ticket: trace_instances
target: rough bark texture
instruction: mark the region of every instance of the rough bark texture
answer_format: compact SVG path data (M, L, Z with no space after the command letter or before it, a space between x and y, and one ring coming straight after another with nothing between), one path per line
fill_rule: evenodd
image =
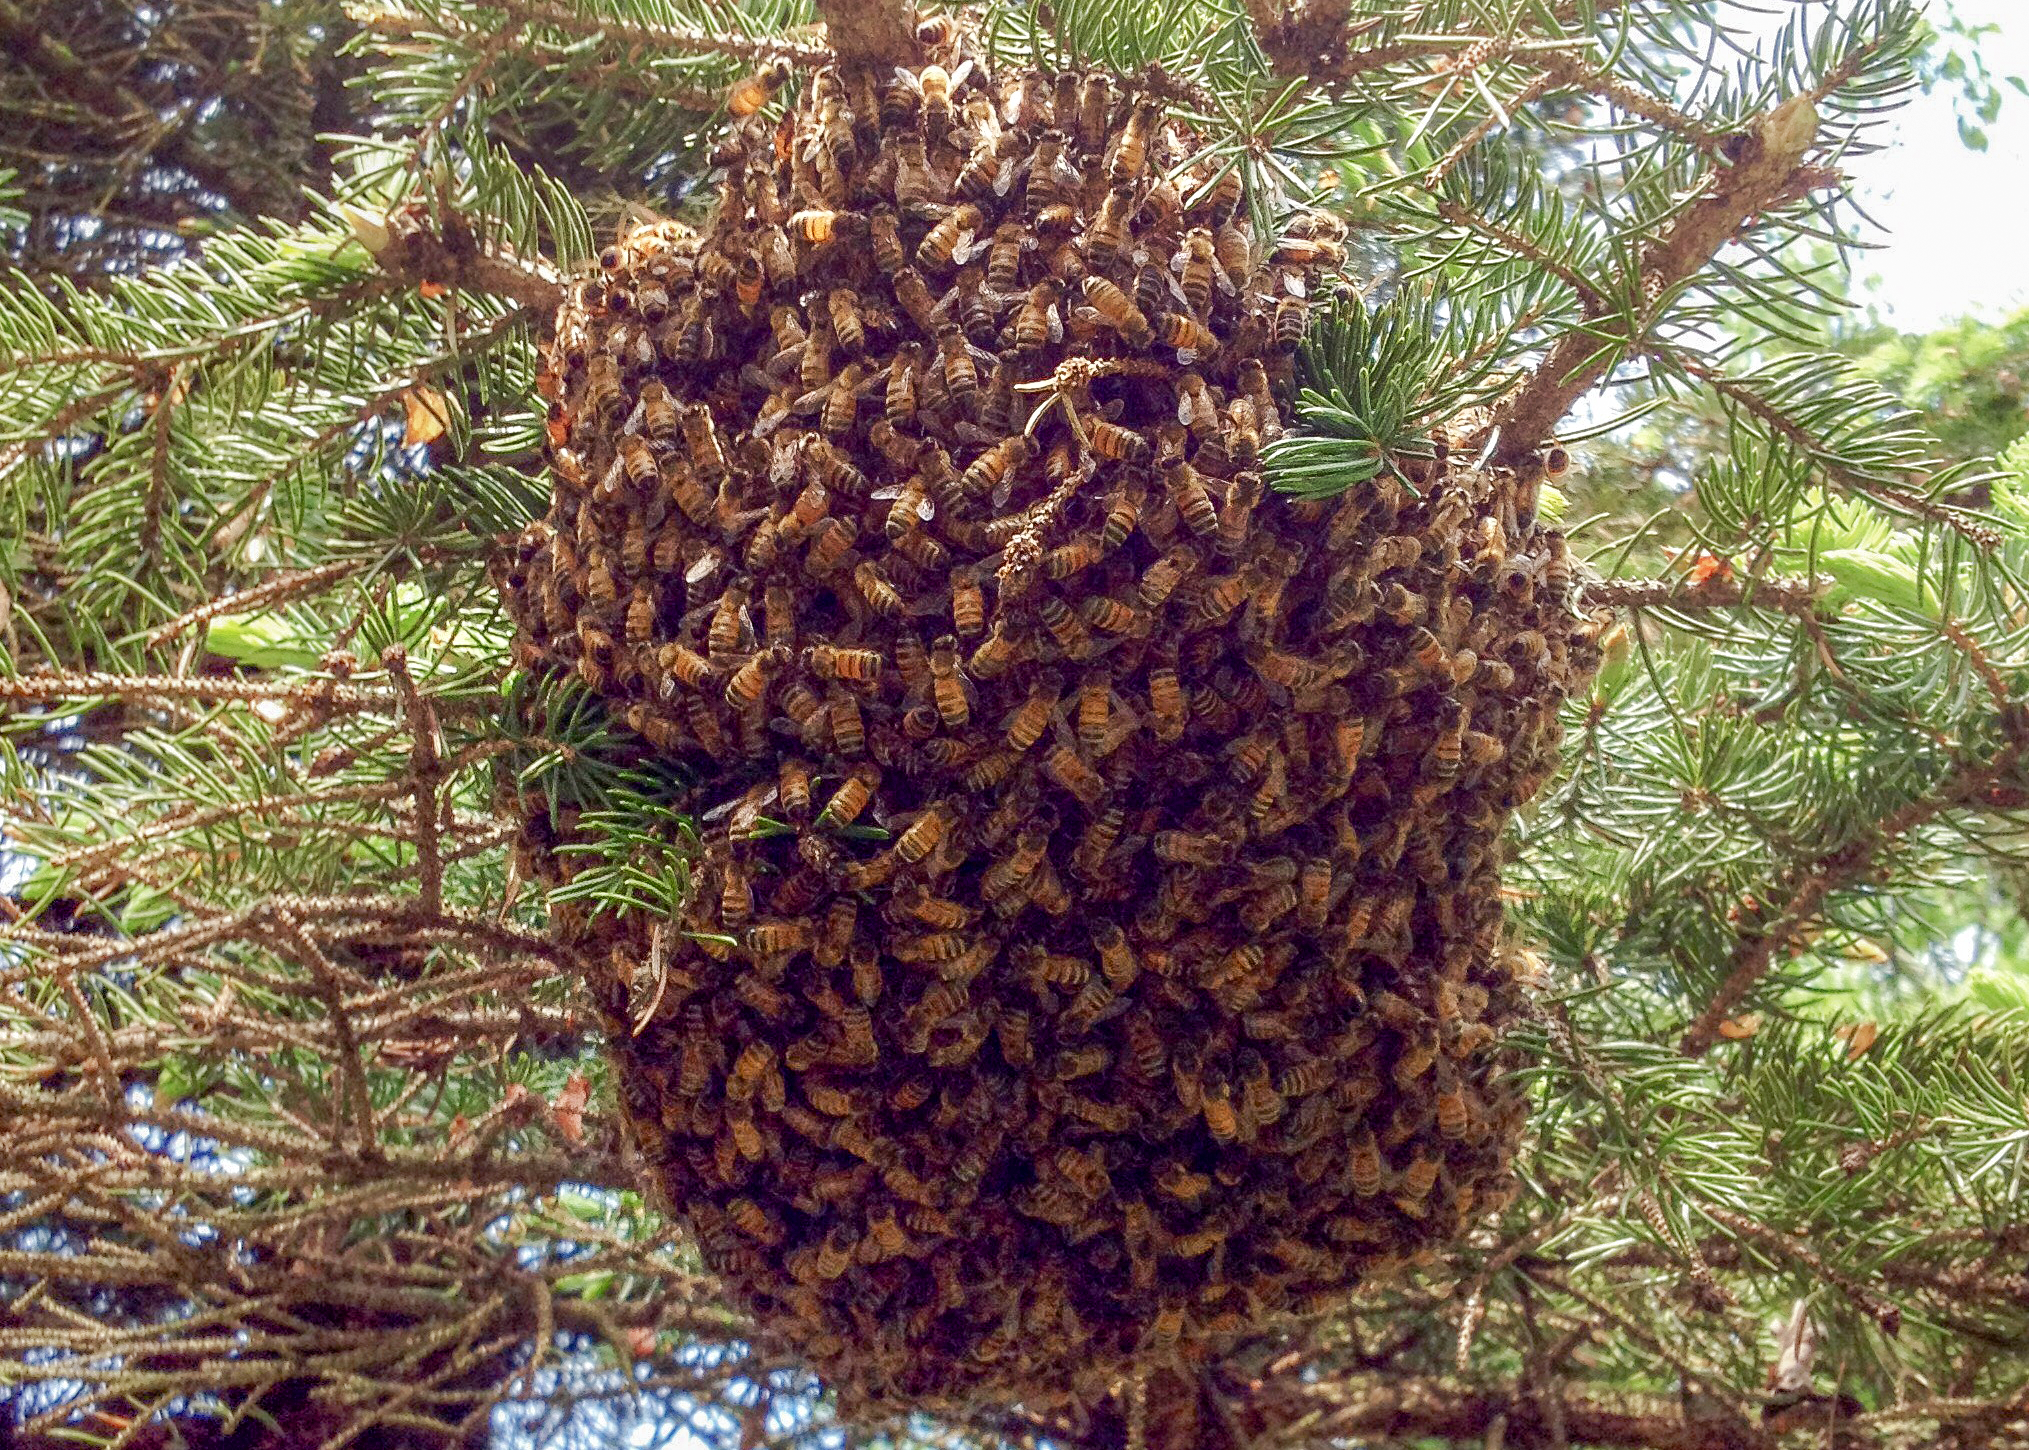
M830 45L843 66L863 66L882 73L892 66L913 64L918 58L915 6L908 0L817 0L817 9L825 24Z

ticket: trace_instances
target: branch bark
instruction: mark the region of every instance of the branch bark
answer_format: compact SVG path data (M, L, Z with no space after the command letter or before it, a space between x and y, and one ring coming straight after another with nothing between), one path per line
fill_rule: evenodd
M895 66L915 65L921 56L916 34L916 14L912 0L816 0L816 8L826 27L827 38L841 66L863 67L882 73Z
M1499 430L1499 457L1510 464L1536 452L1579 399L1606 376L1619 356L1637 347L1655 319L1656 304L1702 268L1753 216L1796 195L1799 185L1815 178L1803 160L1818 135L1814 98L1800 94L1767 113L1745 138L1734 164L1711 175L1706 195L1683 210L1668 231L1645 250L1640 263L1640 281L1649 305L1641 317L1622 320L1602 319L1594 326L1572 330L1561 339L1525 383L1497 409L1487 431Z

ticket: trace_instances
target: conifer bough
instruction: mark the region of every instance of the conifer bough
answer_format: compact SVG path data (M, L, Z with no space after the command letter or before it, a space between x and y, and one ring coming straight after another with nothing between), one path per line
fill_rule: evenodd
M1138 1357L1331 1306L1362 1281L1449 1242L1514 1191L1508 1167L1524 1112L1497 1045L1525 990L1500 922L1499 839L1509 816L1555 768L1559 703L1595 669L1600 618L1578 612L1564 542L1533 517L1542 459L1477 469L1444 451L1317 498L1265 490L1260 449L1280 435L1311 298L1343 262L1339 227L1318 215L1257 238L1237 171L1181 168L1192 140L1151 94L1097 72L998 77L950 52L878 83L864 70L820 70L780 129L751 125L701 235L670 222L631 227L561 309L546 371L555 502L501 578L529 666L576 677L661 753L693 769L703 848L682 919L581 907L568 886L588 857L570 808L523 796L528 868L559 887L554 926L589 961L619 1055L623 1103L656 1177L730 1287L850 1396L914 1404L974 1395L1090 1394Z

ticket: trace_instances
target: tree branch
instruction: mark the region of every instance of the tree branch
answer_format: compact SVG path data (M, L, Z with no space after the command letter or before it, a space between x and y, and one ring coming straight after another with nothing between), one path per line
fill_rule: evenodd
M1261 1447L1313 1445L1373 1436L1411 1442L1424 1438L1484 1442L1497 1421L1505 1423L1508 1446L1540 1447L1558 1443L1622 1450L1762 1450L1773 1442L1760 1429L1732 1415L1689 1421L1657 1401L1616 1404L1581 1394L1537 1395L1522 1387L1481 1389L1441 1379L1408 1379L1273 1386L1272 1401L1296 1400L1296 1404L1276 1403L1276 1424L1255 1438Z
M912 0L816 0L816 8L825 25L828 41L841 66L865 67L881 75L893 67L917 64L921 53L915 32L916 14Z
M1990 790L2020 760L2026 743L2018 737L2010 740L1984 766L1961 765L1942 780L1936 789L1905 805L1811 865L1782 908L1764 926L1747 928L1736 942L1728 974L1679 1042L1679 1051L1686 1057L1701 1056L1717 1043L1720 1026L1769 971L1775 954L1793 940L1800 926L1818 913L1829 894L1869 874L1881 849L1949 809L1972 802Z
M1549 438L1576 401L1607 376L1618 354L1636 348L1655 320L1655 304L1703 267L1753 216L1794 196L1799 184L1813 179L1802 160L1817 138L1817 114L1812 96L1799 95L1768 112L1746 137L1734 164L1709 176L1706 194L1683 210L1668 231L1645 251L1640 266L1641 289L1651 301L1643 316L1571 331L1556 344L1528 380L1496 409L1488 431L1499 430L1499 457L1511 463L1532 453Z
M1759 579L1715 575L1700 583L1685 579L1594 582L1584 586L1586 604L1635 609L1707 610L1742 607L1771 609L1799 616L1814 615L1826 585L1801 580Z

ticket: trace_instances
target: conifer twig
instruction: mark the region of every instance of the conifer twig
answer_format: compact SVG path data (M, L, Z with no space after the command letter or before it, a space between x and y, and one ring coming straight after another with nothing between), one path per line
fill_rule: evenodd
M1763 925L1744 929L1733 950L1728 973L1679 1041L1679 1052L1686 1057L1701 1056L1717 1043L1720 1027L1768 972L1777 952L1788 946L1804 923L1816 916L1829 895L1872 871L1879 851L1948 810L1969 803L1996 784L2020 760L2027 742L2015 737L1983 765L1959 765L1927 793L1897 809L1838 848L1822 856L1803 873L1787 902Z
M1818 180L1803 161L1818 137L1815 97L1801 93L1766 113L1745 136L1737 161L1708 175L1704 195L1683 209L1666 232L1642 252L1640 282L1651 307L1706 264L1751 218L1793 196L1798 185ZM1499 432L1499 456L1512 462L1532 453L1548 439L1578 400L1609 373L1617 344L1637 348L1655 319L1645 314L1570 331L1557 342L1522 386L1497 407L1485 433ZM1834 70L1832 84L1857 67L1861 56L1856 53Z

